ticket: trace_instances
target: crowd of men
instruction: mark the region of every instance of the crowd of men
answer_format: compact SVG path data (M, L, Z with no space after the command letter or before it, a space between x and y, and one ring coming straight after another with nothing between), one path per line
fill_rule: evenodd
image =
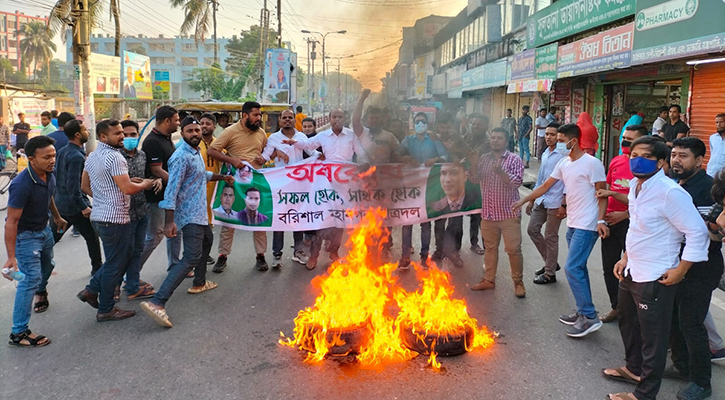
M5 235L8 258L5 267L22 272L26 278L18 282L9 344L22 348L49 345L50 339L29 331L30 314L47 311L49 304L47 285L54 267L53 247L72 224L87 243L92 278L76 297L96 309L97 322L121 320L135 315L135 311L118 308L122 285L129 300L146 299L139 307L163 327L173 326L164 306L185 278L194 278L188 293L198 294L218 287L206 277L207 265L214 264L213 272L222 273L229 263L235 229L221 227L216 261L211 255L213 213L232 215L234 177L220 175L221 165L259 169L272 159L277 167L297 163L306 158L366 165L401 163L414 167L441 164L441 182L467 180L480 186L481 212L470 216L470 250L484 257L484 275L472 290L495 290L500 241L508 255L515 296L525 298L521 208L530 216L527 231L544 264L535 273L534 284L555 284L559 269L559 226L566 218L568 251L563 267L576 304L576 311L559 317L570 337L581 338L598 330L604 323L618 321L625 350L626 366L601 370L605 378L633 383L632 393L611 394L610 399L655 399L663 377L682 378L690 383L677 394L680 399L705 399L711 394L711 360L725 359L725 348L708 311L712 294L723 274L722 242L725 219L722 207L725 196L725 113L716 117L716 132L710 139L711 160L703 170L706 145L682 128L678 105L667 108L670 119L649 129L640 124L627 124L621 138L622 154L612 159L607 170L596 156L596 132L587 113L575 124L559 124L555 109L542 108L534 122L525 105L517 122L509 109L500 126L489 130L489 119L480 113L455 117L447 112L437 115L433 127L424 112L413 116L413 133L408 136L404 124L375 107L363 108L371 91L364 90L351 117L340 109L330 111L330 128L317 133L315 120L290 110L281 112L279 130L268 137L262 126L261 106L254 102L244 103L239 121L232 124L228 115L200 114L181 117L172 106L158 107L153 131L141 142L136 121L103 120L96 125L98 147L87 156L83 145L89 140L87 127L66 112L57 116L60 129L26 140L23 120L13 128L30 164L11 184ZM447 259L454 267L464 267L461 256L464 216L455 216L421 224L420 262L424 266ZM312 269L319 265L323 243L332 263L339 258L343 229L330 228L318 231L293 233L293 261ZM599 316L594 305L587 263L597 240L601 240L602 262L610 309ZM141 279L142 268L164 237L166 241L168 274L158 289ZM535 156L542 160L533 192L521 199L519 189L530 160L529 139L536 128ZM266 272L267 233L254 231L255 269ZM402 228L402 254L397 268L404 272L411 263L413 226ZM457 212L468 201L466 193L458 192L441 202L439 211ZM273 268L282 267L285 232L273 232ZM211 210L213 182L225 180L219 208ZM235 216L248 222L261 218L255 207L247 207ZM664 370L669 348L675 369ZM390 258L392 235L381 255ZM175 145L171 136L180 129L182 139ZM435 239L435 251L430 255L432 235Z

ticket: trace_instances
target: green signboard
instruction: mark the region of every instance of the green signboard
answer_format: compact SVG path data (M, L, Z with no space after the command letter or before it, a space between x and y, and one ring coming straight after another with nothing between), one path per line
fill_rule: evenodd
M689 57L707 53L722 52L725 47L725 19L725 1L706 0L638 0L635 21L634 44L632 55L632 65Z
M635 11L635 0L561 0L541 10L528 18L527 23L527 47L532 48L556 41L569 36L631 16Z
M549 45L542 47L536 49L535 62L535 79L556 79L557 69L557 64L558 44L554 43Z

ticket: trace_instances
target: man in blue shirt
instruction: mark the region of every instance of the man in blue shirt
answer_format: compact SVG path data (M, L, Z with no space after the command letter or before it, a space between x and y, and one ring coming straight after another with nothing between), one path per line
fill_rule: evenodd
M560 269L558 262L559 229L562 219L566 214L564 203L564 184L560 180L542 196L535 200L530 202L526 208L526 213L531 216L527 231L529 236L544 260L544 267L536 271L536 277L533 283L540 284L556 283L555 271ZM545 142L547 146L542 155L542 161L537 178L536 187L541 186L550 176L559 161L569 154L565 148L557 150L557 139L559 124L555 122L548 125L545 132ZM544 223L546 224L545 236L541 234L541 229Z
M201 128L195 117L187 116L181 123L183 142L168 161L169 177L163 200L159 204L160 208L166 210L166 221L163 233L169 238L176 237L178 228L182 231L183 249L183 258L171 267L166 279L150 301L141 303L141 308L161 325L170 328L172 325L165 311L165 304L190 271L194 270L194 282L188 293L196 294L216 288L217 284L206 279L207 261L213 242L213 235L208 221L206 188L207 182L223 180L230 185L234 184L234 177L221 175L207 171L198 149L199 144L202 139Z
M428 119L425 113L419 112L414 118L415 135L410 135L404 138L397 150L402 162L412 166L417 167L421 164L425 164L426 167L430 167L436 163L446 162L448 159L448 155L443 143L439 140L432 140L428 134ZM407 225L402 228L402 255L398 265L399 269L408 269L410 262L410 256L412 245L412 225ZM428 256L431 238L431 222L426 222L421 225L421 262L423 266L427 267L428 263Z
M91 211L90 201L85 193L81 189L81 180L86 158L86 154L82 146L88 141L89 135L85 126L79 120L73 120L66 123L63 132L67 137L68 144L57 152L56 163L56 175L58 190L55 196L56 204L61 216L71 225L76 227L85 240L92 266L91 275L95 275L102 264L101 251L99 237L93 228L89 218ZM65 232L58 232L53 235L56 242L60 241Z
M533 126L533 121L529 113L530 108L527 104L522 107L522 115L518 121L518 134L519 152L519 156L525 163L525 168L529 168L530 155L530 149L529 145L530 141L530 136ZM525 154L527 158L523 158Z
M47 136L55 140L54 146L57 152L67 144L69 140L64 131L65 124L76 119L74 115L70 113L66 112L62 112L58 117L58 121L59 127L55 132L51 133Z
M17 283L13 315L13 324L9 344L18 347L40 347L50 344L50 339L40 335L33 334L28 327L32 311L32 304L34 295L39 297L47 309L47 291L38 291L42 280L50 276L54 267L53 256L54 241L48 222L50 209L56 226L61 230L65 230L66 223L56 209L53 199L56 181L53 172L55 161L55 150L53 146L53 140L45 136L39 136L29 140L24 146L30 167L20 173L12 182L9 188L7 219L5 225L5 245L7 252L7 261L3 267L15 271L20 270L26 277ZM12 280L6 273L2 274L7 279Z

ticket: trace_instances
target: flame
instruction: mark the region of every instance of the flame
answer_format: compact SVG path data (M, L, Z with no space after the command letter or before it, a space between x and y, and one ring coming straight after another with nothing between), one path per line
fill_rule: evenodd
M312 284L319 292L314 305L300 311L294 321L294 337L288 338L280 331L280 344L301 349L307 352L305 363L320 363L328 354L341 355L356 354L357 361L366 367L388 362L409 360L419 354L405 346L403 339L404 330L410 330L422 340L433 334L433 342L426 354L430 352L429 364L437 371L442 366L436 359L435 344L452 336L473 332L473 339L465 344L465 351L489 347L493 342L493 337L485 327L479 328L476 320L468 316L465 301L451 298L453 288L449 281L450 276L433 266L426 272L414 263L422 288L411 294L400 287L393 273L397 265L392 263L378 265L376 261L387 236L387 229L382 225L387 213L384 209L367 209L361 222L351 235L347 243L349 254L331 265L326 273L312 280ZM386 310L397 305L400 310L396 317Z

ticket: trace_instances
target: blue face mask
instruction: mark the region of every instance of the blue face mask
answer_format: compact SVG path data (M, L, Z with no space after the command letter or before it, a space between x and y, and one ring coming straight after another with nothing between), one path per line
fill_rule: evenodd
M129 138L124 138L123 143L125 149L131 151L137 148L139 140L139 138L135 138L127 137Z
M416 123L414 128L415 128L416 133L422 134L427 132L427 123L423 122L424 121L420 121Z
M641 157L630 158L630 167L631 171L634 175L645 176L652 175L658 171L657 160L652 160Z
M568 155L570 151L567 147L567 143L563 142L557 142L556 147L556 149L560 154L564 155Z

